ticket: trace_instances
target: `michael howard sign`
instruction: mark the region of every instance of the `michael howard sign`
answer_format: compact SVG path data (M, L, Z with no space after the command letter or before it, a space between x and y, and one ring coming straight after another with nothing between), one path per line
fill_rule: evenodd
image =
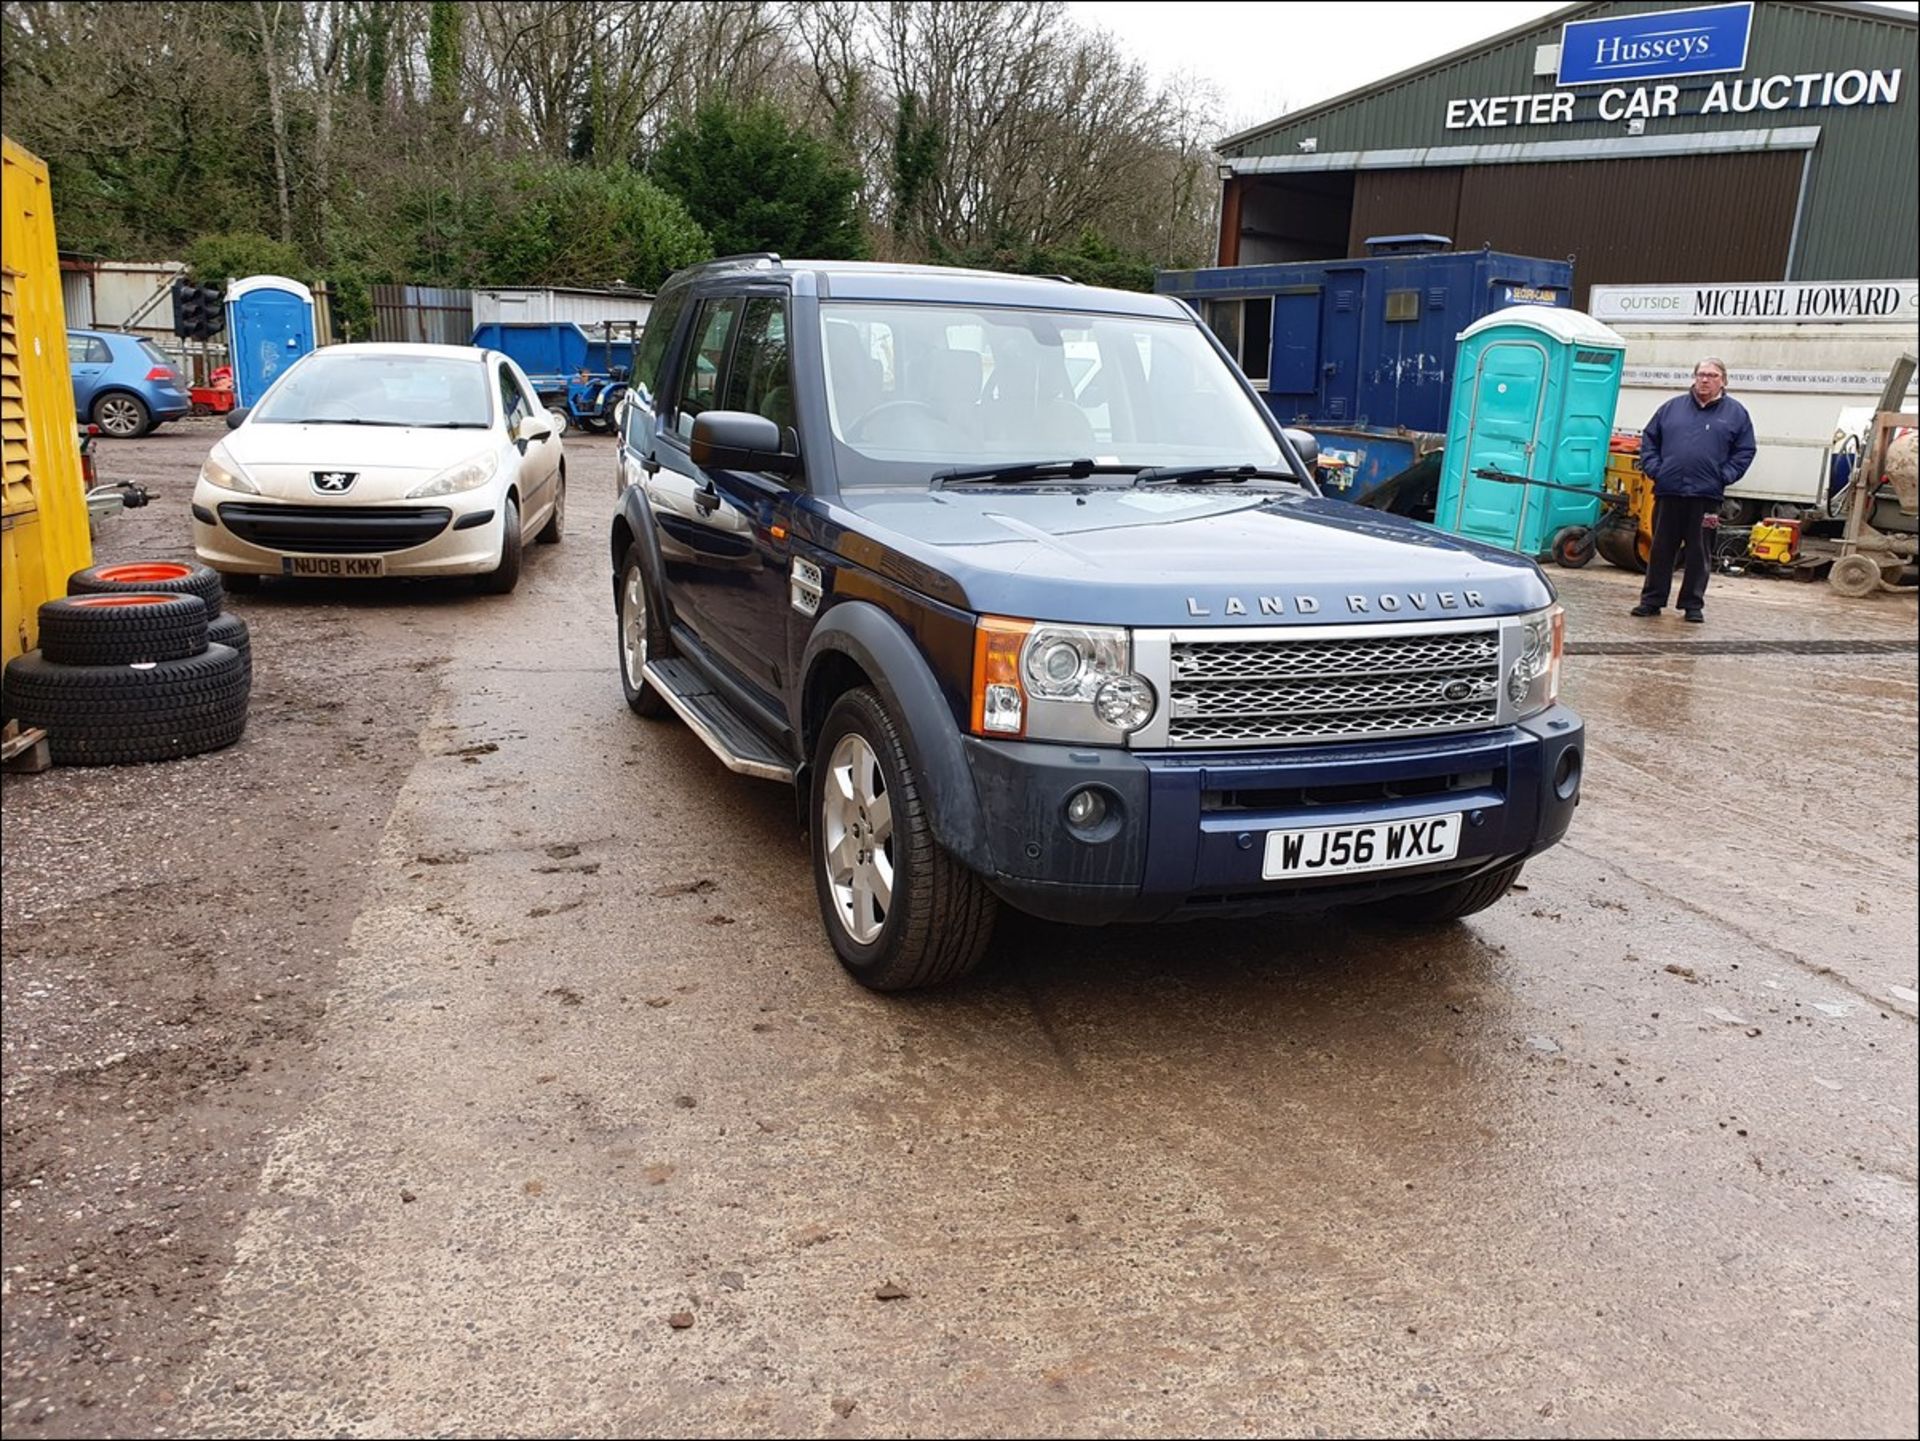
M1656 79L1740 71L1745 69L1753 9L1751 2L1651 12L1564 24L1557 81L1562 86Z

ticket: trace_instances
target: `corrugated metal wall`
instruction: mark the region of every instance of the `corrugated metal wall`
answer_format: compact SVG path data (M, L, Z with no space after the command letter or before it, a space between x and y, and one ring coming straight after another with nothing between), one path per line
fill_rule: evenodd
M1364 254L1363 240L1370 235L1431 231L1451 236L1461 250L1482 247L1553 259L1574 256L1575 307L1585 309L1588 289L1595 284L1644 282L1651 274L1704 282L1778 279L1784 271L1804 155L1796 151L1730 155L1362 172L1356 194L1349 254Z
M1649 119L1647 137L1817 125L1821 131L1812 162L1793 279L1912 278L1920 245L1920 154L1914 118L1920 95L1914 18L1785 0L1758 0L1745 78L1865 69L1903 69L1901 92L1895 104ZM1553 79L1533 75L1536 50L1558 42L1563 21L1674 8L1635 0L1588 5L1522 31L1496 44L1457 56L1335 105L1309 108L1221 148L1227 158L1300 154L1299 143L1311 136L1320 155L1368 150L1601 139L1629 142L1623 124L1587 119L1559 125L1447 130L1446 102L1471 97L1552 93ZM1720 76L1683 80L1683 106L1693 103ZM1746 205L1717 218L1730 231L1750 224ZM1705 279L1667 267L1636 279ZM1578 248L1569 238L1553 247L1559 254ZM1687 205L1684 193L1667 198L1669 205ZM1590 97L1597 87L1578 87L1577 93Z
M174 320L171 292L172 280L187 273L184 263L171 261L148 262L101 262L95 269L93 280L95 325L100 329L148 331L172 335Z
M1365 240L1373 236L1430 232L1450 237L1459 249L1473 248L1485 237L1463 235L1460 228L1461 166L1418 169L1361 171L1355 177L1353 208L1346 253L1351 256L1366 255ZM1493 248L1554 258L1550 253L1522 250L1495 239Z
M412 285L378 284L370 287L374 316L371 340L383 342L405 342L468 345L474 328L472 291L461 289Z
M93 291L90 273L84 271L62 270L61 281L65 321L68 329L88 329L94 327Z

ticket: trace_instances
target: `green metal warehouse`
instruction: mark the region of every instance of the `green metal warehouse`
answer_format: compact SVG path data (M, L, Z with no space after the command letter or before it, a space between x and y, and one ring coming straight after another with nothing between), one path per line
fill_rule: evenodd
M1219 265L1362 256L1368 236L1422 233L1449 236L1456 246L1574 259L1577 307L1593 284L1913 278L1920 263L1920 132L1916 126L1916 16L1877 6L1771 0L1697 7L1625 2L1570 5L1534 23L1222 141Z

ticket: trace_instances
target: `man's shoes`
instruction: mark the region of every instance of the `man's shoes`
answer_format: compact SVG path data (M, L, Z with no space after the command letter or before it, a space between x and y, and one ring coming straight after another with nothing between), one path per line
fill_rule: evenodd
M1684 618L1688 623L1699 624L1704 624L1704 614L1702 610L1697 608L1684 611Z
M1661 607L1642 604L1634 606L1629 614L1634 617L1652 617L1660 614Z

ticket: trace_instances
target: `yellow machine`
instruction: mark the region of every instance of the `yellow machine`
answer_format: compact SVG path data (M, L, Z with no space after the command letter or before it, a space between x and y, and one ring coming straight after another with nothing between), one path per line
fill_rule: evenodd
M0 143L4 158L4 227L0 250L0 459L4 466L3 532L0 537L0 660L9 660L36 646L39 604L63 594L69 573L91 564L91 545L66 344L64 311L47 166L8 138Z
M1752 527L1748 542L1748 558L1752 562L1773 566L1790 567L1799 557L1800 521L1790 519L1775 519L1758 522Z
M1638 466L1636 434L1633 449L1610 449L1604 485L1606 489L1602 515L1594 531L1597 549L1611 564L1644 574L1652 549L1653 482Z

